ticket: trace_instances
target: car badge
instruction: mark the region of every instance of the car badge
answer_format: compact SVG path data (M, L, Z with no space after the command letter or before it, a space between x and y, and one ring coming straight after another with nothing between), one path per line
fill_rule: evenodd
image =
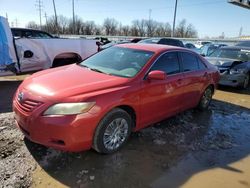
M24 93L22 92L20 92L17 97L17 99L20 103L22 101L24 97Z

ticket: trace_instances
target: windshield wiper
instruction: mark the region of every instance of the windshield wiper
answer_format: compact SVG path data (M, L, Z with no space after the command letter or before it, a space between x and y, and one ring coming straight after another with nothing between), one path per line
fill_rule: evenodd
M98 69L94 68L87 67L90 69L90 70L101 73L108 74Z
M106 73L98 69L89 67L86 65L81 65L81 66L93 71L101 73L107 74L109 73Z

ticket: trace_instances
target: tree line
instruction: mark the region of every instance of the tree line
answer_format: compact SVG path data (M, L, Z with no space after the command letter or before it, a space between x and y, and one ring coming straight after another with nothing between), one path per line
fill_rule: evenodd
M170 24L166 22L167 23L158 22L154 20L139 19L133 20L130 25L123 25L114 18L108 18L104 19L103 25L99 25L92 21L83 21L80 17L76 16L74 21L64 16L61 15L56 18L52 16L47 19L45 24L40 27L38 24L33 21L29 22L25 27L36 29L41 29L50 33L57 34L64 34L87 35L97 35L120 36L127 36L150 37L170 37L171 35L172 29ZM197 31L193 25L189 23L184 19L177 24L175 31L175 37L186 38L190 38L197 37Z

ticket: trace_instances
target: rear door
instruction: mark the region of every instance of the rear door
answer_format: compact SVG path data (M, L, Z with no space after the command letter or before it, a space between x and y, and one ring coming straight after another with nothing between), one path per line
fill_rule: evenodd
M195 54L191 52L180 52L179 54L181 61L181 65L183 73L185 89L183 90L184 94L183 99L183 110L194 107L197 105L200 99L201 95L201 93L206 85L209 79L208 71L206 66L199 57Z
M182 102L183 79L183 75L181 71L179 60L177 52L167 52L161 56L153 65L149 71L158 70L166 72L167 76L165 80L149 80L145 79L143 83L143 92L141 97L142 101L143 108L141 110L142 115L143 113L142 122L143 125L147 125L156 122L165 118L173 115L179 112Z

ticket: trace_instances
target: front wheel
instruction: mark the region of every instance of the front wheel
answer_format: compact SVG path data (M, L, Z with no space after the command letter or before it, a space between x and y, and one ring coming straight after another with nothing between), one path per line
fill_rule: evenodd
M212 87L208 87L204 92L202 96L198 105L198 109L202 110L206 110L208 107L212 99L213 92Z
M125 111L121 109L117 108L111 111L105 115L105 117L101 120L96 129L94 137L93 146L92 146L97 152L102 153L109 154L107 153L112 153L120 149L127 141L130 135L131 131L132 123L131 116Z

